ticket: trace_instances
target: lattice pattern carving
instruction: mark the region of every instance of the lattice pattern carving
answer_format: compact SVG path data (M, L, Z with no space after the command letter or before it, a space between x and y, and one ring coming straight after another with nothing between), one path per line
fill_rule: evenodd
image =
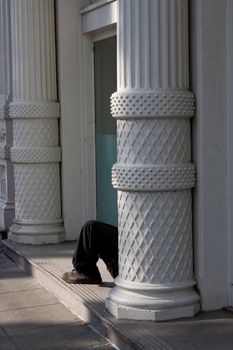
M6 141L6 127L5 122L6 124L5 120L0 120L0 145L3 146L5 145Z
M7 96L0 94L0 120L5 118L7 116L8 106L8 96Z
M3 119L6 115L7 109L5 105L0 104L0 119Z
M190 123L188 119L163 119L150 120L147 119L143 120L129 120L125 121L121 120L117 122L117 149L118 163L139 164L149 165L154 164L185 163L190 161L191 157L191 146Z
M124 280L146 283L170 283L192 279L192 242L191 201L191 195L190 191L144 193L138 192L124 192L119 191L119 252L120 250L119 261L120 275Z
M0 197L2 201L5 201L7 199L6 194L6 170L5 166L1 165L0 166Z
M42 223L53 220L57 220L61 218L60 203L60 189L59 168L59 164L35 164L31 165L27 164L15 164L15 178L16 216L17 220L34 220L39 221Z
M8 115L8 96L2 95L0 95L0 119L3 119L7 117Z
M114 118L142 116L144 117L142 118L158 116L163 117L192 117L194 114L194 98L192 93L187 91L178 92L176 91L169 93L165 91L161 92L154 91L152 92L144 92L118 92L114 93L111 97L111 112Z
M6 160L10 159L10 147L5 145L4 146L0 146L0 159L4 159Z
M195 166L191 163L181 165L177 166L177 165L149 167L136 167L124 166L115 164L112 169L112 183L113 187L123 190L150 191L183 189L192 188L195 183Z
M9 116L12 118L59 118L60 112L60 107L59 103L53 102L27 102L29 103L23 102L14 102L9 104Z
M58 127L56 119L40 119L26 120L22 120L14 120L13 127L13 142L15 146L20 146L25 147L30 146L41 147L58 146Z
M5 159L5 146L0 146L0 159Z
M46 163L58 162L61 160L61 156L60 147L34 148L11 147L11 153L10 151L11 156L11 160L15 163Z
M10 160L10 154L11 146L6 146L8 145L4 146L5 154L5 158L6 160Z

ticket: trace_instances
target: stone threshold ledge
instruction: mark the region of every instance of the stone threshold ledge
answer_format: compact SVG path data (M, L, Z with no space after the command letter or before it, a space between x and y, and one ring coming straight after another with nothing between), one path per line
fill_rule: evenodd
M71 269L71 258L75 246L75 242L66 242L52 245L35 246L15 243L10 240L2 240L0 243L3 247L4 253L18 265L22 269L29 274L33 275L50 293L52 293L75 314L90 324L93 328L121 350L178 350L190 350L192 346L197 350L202 350L205 343L205 350L213 349L213 343L218 348L222 350L232 349L233 339L233 313L227 310L217 312L200 314L192 318L188 318L174 321L162 322L123 320L117 319L108 312L104 305L105 300L114 283L104 264L100 261L99 266L103 281L102 286L90 285L70 285L65 283L61 278L63 272Z

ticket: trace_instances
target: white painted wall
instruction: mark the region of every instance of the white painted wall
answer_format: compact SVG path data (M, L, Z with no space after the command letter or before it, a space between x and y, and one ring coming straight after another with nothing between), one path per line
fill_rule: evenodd
M62 152L62 164L61 168L62 188L62 207L65 231L67 240L76 239L80 229L84 222L88 219L95 218L95 195L94 140L94 113L92 48L90 36L84 36L82 33L82 24L81 17L79 13L79 1L75 0L56 0L57 20L58 67L59 91L59 98L61 105L61 119L60 132Z
M233 225L230 219L231 213L229 209L229 190L232 196L232 175L229 171L233 163L233 159L229 152L229 145L232 144L233 133L232 122L229 133L229 122L232 118L232 101L229 112L227 102L227 96L233 92L228 90L227 49L227 14L229 5L233 1L221 0L191 0L191 63L192 89L196 96L196 115L193 121L193 136L194 152L193 156L197 169L197 182L194 194L194 228L195 250L195 273L202 300L202 308L206 310L217 309L230 304L229 295L230 288L229 239L232 234Z

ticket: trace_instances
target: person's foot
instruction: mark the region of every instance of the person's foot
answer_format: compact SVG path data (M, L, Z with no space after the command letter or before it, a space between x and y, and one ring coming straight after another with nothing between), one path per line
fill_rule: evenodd
M99 284L103 281L102 280L100 275L87 275L83 273L78 272L75 270L73 270L69 272L65 272L62 277L63 280L68 283L75 284Z

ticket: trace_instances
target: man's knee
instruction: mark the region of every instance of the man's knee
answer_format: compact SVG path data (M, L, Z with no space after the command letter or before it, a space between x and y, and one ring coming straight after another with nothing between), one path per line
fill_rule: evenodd
M86 226L90 226L96 223L98 221L96 220L88 220L84 225L84 226L88 225Z
M89 229L89 230L97 226L98 225L98 221L96 220L89 220L83 225L83 229Z

